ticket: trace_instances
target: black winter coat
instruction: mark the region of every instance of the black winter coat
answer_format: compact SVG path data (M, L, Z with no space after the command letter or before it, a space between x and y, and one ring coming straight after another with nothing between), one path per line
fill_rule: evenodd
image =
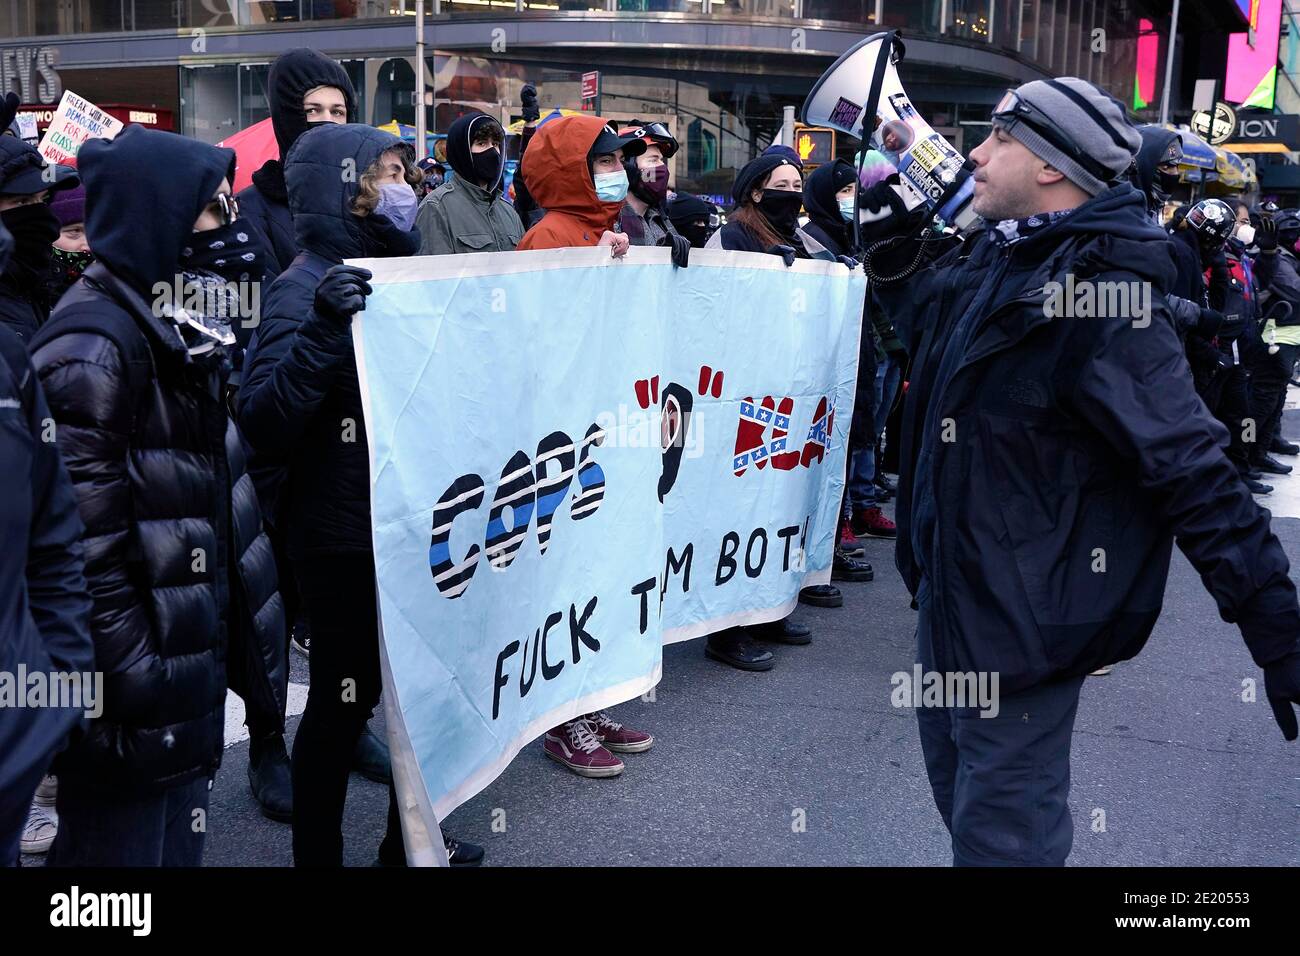
M252 225L263 241L268 279L273 279L283 271L297 254L292 218L287 201L282 167L279 160L269 160L253 174L252 183L237 195L240 221Z
M287 486L280 490L287 512L289 548L292 555L371 552L369 457L350 326L317 314L313 307L315 291L326 270L345 259L395 254L370 224L345 210L358 188L337 174L347 160L360 172L398 140L389 134L361 125L327 125L304 134L291 151L285 174L300 253L272 285L262 304L262 318L245 361L245 376L239 395L241 428L251 447L259 477L279 465L287 470ZM409 254L418 248L418 232L402 234L414 247L400 250Z
M1257 664L1274 660L1296 648L1300 614L1286 556L1261 510L1222 451L1228 437L1192 389L1185 358L1163 303L1175 275L1161 232L1146 219L1142 195L1126 185L1103 192L1057 224L1012 246L1000 306L976 318L963 358L942 395L932 393L943 344L1004 250L980 235L885 296L914 361L904 408L896 563L914 597L923 583L912 543L914 474L927 408L937 401L937 420L952 419L951 437L932 448L938 562L919 601L929 602L935 621L937 669L1000 673L1004 693L1132 657L1144 645L1161 611L1173 539L1196 568L1226 621L1238 623ZM1044 307L1047 282L1064 282L1068 272L1080 281L1152 283L1150 323L1139 328L1129 317L1051 319Z
M83 528L68 475L55 444L47 440L49 409L24 345L12 331L0 325L0 472L4 477L4 492L0 499L0 673L16 677L21 666L29 673L91 673L95 656L89 630L90 601L84 576ZM0 823L24 820L36 781L94 701L83 707L0 708Z
M9 327L23 342L28 342L47 318L48 308L42 294L37 292L35 288L24 289L10 274L0 274L0 324Z

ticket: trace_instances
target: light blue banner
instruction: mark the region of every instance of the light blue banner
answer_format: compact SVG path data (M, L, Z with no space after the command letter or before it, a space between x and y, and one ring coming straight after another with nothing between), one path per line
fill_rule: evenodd
M660 680L662 644L786 615L804 586L829 581L855 383L865 278L837 263L799 261L790 269L776 256L694 250L688 269L671 267L666 249L633 248L622 262L597 248L361 261L375 273L374 292L353 328L371 453L373 531L390 706L400 715L401 748L417 766L421 792L403 800L440 819L490 783L522 747L564 720L644 694Z

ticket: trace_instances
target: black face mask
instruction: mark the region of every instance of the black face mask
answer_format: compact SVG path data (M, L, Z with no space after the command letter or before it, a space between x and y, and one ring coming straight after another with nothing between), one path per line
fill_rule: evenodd
M47 286L52 304L57 301L80 277L85 270L94 260L91 251L73 252L54 248L49 268L49 277Z
M9 266L7 271L26 278L43 277L48 269L53 252L52 244L60 235L60 222L48 205L44 203L33 203L11 208L0 213L0 220L13 237L14 247Z
M680 235L687 239L694 248L703 248L714 231L706 222L692 222L680 223L674 222L675 227Z
M757 205L759 210L777 232L784 237L793 238L798 225L798 214L802 204L802 192L785 190L763 189L762 198Z
M1154 181L1160 190L1162 190L1166 198L1170 195L1179 183L1179 174L1175 173L1169 173L1157 171L1155 177Z
M478 184L488 189L494 188L498 182L501 170L501 152L496 146L487 150L472 154L472 161L474 173Z
M261 243L239 220L210 230L192 234L186 248L182 250L180 262L183 271L204 272L212 273L232 283L259 281L264 275L263 252Z

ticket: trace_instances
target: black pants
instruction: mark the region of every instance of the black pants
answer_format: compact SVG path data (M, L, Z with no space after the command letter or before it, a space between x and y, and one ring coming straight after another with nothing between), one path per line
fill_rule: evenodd
M55 802L60 826L48 856L46 866L91 867L200 867L208 820L209 782L207 777L145 796L122 795L85 786L61 776Z
M1269 354L1267 345L1258 341L1253 343L1249 352L1244 358L1250 371L1249 412L1256 425L1255 442L1247 445L1251 462L1257 464L1268 454L1279 425L1284 404L1289 375L1281 349L1276 354Z
M1205 398L1207 405L1218 420L1228 429L1230 441L1224 453L1240 472L1246 472L1248 465L1247 446L1244 440L1246 434L1245 420L1250 417L1250 407L1248 395L1248 380L1245 368L1238 364L1220 373L1220 379L1210 393L1215 399L1211 405L1209 396ZM1255 431L1258 438L1258 422Z
M917 707L918 727L928 776L937 808L952 838L954 866L1063 866L1072 846L1073 826L1068 807L1071 736L1083 679L1079 677L998 696L997 716L982 717L978 708ZM922 606L917 634L919 659L925 672L934 670L928 611Z
M282 530L266 524L266 530L272 545L277 575L278 587L285 613L285 654L290 653L288 644L295 623L303 612L294 575L294 570L287 551L287 535ZM285 714L265 713L261 698L255 695L254 699L245 701L246 709L245 723L255 747L257 742L278 731L283 725ZM284 669L284 682L286 686L281 688L281 699L287 700L287 685L290 668L287 659Z
M352 759L358 739L382 689L379 654L374 562L370 554L317 555L295 561L296 577L312 628L309 698L292 747L292 776L294 797L293 846L295 866L342 866L342 821ZM379 855L386 860L401 856L402 839L395 792L390 784L387 832Z

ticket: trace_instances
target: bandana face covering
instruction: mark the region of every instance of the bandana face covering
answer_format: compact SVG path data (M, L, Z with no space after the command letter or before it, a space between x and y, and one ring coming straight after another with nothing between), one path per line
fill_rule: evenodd
M94 260L93 254L88 251L76 252L53 248L49 272L49 287L52 302L57 301L80 277L85 270Z

